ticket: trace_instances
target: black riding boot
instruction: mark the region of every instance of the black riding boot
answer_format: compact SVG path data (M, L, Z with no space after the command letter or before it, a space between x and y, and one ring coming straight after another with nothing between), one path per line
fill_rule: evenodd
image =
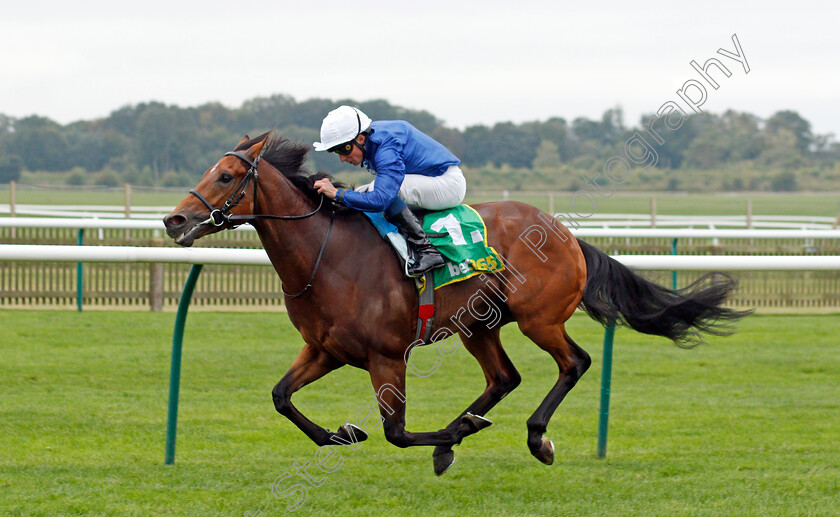
M414 277L419 277L428 271L444 265L445 261L443 257L438 250L433 247L422 228L421 224L408 207L405 207L402 211L390 217L390 221L399 227L406 238L409 248L410 254L414 256L414 264L408 268L408 275Z

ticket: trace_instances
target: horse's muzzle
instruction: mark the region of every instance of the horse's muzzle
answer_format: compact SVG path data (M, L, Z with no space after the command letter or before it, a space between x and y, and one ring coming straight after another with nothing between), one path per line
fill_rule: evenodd
M175 240L176 244L186 247L191 247L195 240L208 233L201 223L207 219L197 214L171 213L163 219L167 235Z

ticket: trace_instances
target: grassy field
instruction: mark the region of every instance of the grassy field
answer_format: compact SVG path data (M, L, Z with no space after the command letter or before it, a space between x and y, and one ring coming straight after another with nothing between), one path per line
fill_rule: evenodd
M744 215L747 211L747 199L752 199L754 215L795 215L836 217L840 212L840 193L824 193L820 194L804 193L782 194L759 193L719 194L705 194L663 193L655 193L658 214L669 215ZM16 196L18 204L57 204L125 205L125 196L123 190L32 190L18 189ZM607 198L596 198L595 213L651 213L651 193L619 193ZM157 192L134 189L131 194L131 204L141 206L175 206L187 195L189 188L173 191ZM548 194L511 192L508 199L523 201L548 210ZM475 188L470 190L465 201L469 203L502 199L502 193L482 191ZM557 192L555 196L555 211L570 211L571 193ZM0 203L8 203L8 190L0 190ZM581 200L581 210L590 208Z
M281 313L195 313L188 318L184 353L177 458L175 466L162 465L173 314L100 312L92 313L0 311L0 391L0 515L258 515L284 515L295 498L277 499L270 490L274 480L306 461L320 487L309 486L306 500L294 515L616 515L836 515L840 502L840 359L837 339L840 321L836 316L752 316L741 323L736 336L715 339L695 350L681 350L667 342L619 329L616 342L608 459L595 459L602 328L580 315L569 323L570 334L593 355L593 366L557 412L547 432L556 445L556 463L549 468L531 457L525 444L525 422L556 378L554 362L510 325L503 331L503 342L523 376L523 384L488 415L495 424L456 447L456 463L444 477L433 476L430 448L397 449L386 442L380 432L354 450L341 448L341 468L324 475L313 465L317 447L274 410L269 392L299 351L301 339ZM432 377L408 379L408 429L429 431L443 426L480 393L484 382L478 366L464 350L457 350ZM304 389L295 399L300 409L315 421L334 430L374 399L366 372L345 368ZM432 364L435 349L420 349L416 364Z
M125 205L125 193L123 189L61 189L44 189L32 190L19 187L16 191L16 203L21 204L66 205ZM130 204L137 206L170 206L174 207L189 193L189 188L161 191L142 190L134 189L130 195ZM7 186L4 190L0 190L0 203L9 203L9 192Z

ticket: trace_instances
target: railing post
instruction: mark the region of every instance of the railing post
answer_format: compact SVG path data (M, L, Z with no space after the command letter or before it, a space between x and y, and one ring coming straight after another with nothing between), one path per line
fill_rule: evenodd
M656 216L657 212L656 201L656 196L651 194L650 207L651 212L650 217L650 228L656 228Z
M83 311L83 263L79 262L77 265L77 294L76 299L77 309L78 313ZM80 228L78 231L77 240L77 245L82 246L83 242L84 229Z
M672 242L671 253L672 257L673 256L677 255L677 245L678 239L674 238ZM672 287L675 291L677 288L677 272L675 269L672 273Z
M753 208L752 199L748 197L747 202L747 229L752 230L753 228ZM753 246L755 241L751 237L749 241L750 246Z
M163 309L163 287L164 267L163 263L150 263L150 275L149 294L150 310L153 312L161 312ZM154 247L163 247L163 239L159 238L153 238L149 244Z
M201 264L194 264L191 268L189 275L183 289L177 313L173 335L170 377L170 385L165 450L165 464L170 465L174 463L177 425L178 400L179 396L181 355L185 321L196 282L203 267Z
M16 181L10 181L10 217L16 217ZM12 226L10 233L11 238L14 239L16 238L16 228Z
M611 320L607 325L605 329L604 342L604 348L602 364L602 376L598 435L597 454L597 458L605 458L606 454L608 427L611 376L612 362L612 355L615 327L615 321Z
M127 183L124 185L125 189L125 218L130 220L131 216L131 186ZM130 229L126 228L124 234L126 245L130 245Z

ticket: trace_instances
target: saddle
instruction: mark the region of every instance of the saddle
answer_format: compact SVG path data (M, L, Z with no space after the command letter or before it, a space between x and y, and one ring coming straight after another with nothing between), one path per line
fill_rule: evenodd
M434 290L472 277L483 273L493 273L505 270L502 260L496 251L488 245L486 237L486 227L479 213L467 205L460 205L453 208L440 211L431 211L423 209L411 209L422 223L423 229L432 244L445 257L446 265L426 273L422 278L415 279L419 295L418 321L415 342L422 339L422 344L428 344L433 326L434 304ZM364 212L383 238L390 243L400 259L407 274L410 258L405 238L398 232L397 227L386 220L383 213Z
M439 211L431 211L423 209L411 209L422 223L423 229L432 244L446 258L446 265L434 270L434 289L465 280L481 273L504 271L504 266L497 252L488 245L486 238L486 227L482 218L473 208L467 205L459 205L453 208ZM382 213L364 212L383 238L391 244L404 266L410 259L407 244L395 225L387 221ZM423 285L417 290L423 290Z

